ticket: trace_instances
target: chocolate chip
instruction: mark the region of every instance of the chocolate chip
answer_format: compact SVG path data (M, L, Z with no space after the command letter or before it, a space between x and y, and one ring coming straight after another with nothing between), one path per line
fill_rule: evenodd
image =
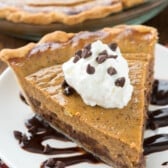
M89 50L87 53L87 54L84 58L90 57L92 54L93 53Z
M75 56L79 56L81 59L82 51L83 50L78 50L75 54Z
M100 55L104 55L108 56L108 54L106 50L103 50L103 51L98 54Z
M106 60L107 56L105 55L99 55L96 59L97 63L101 64L102 63Z
M125 83L125 79L126 78L122 77L120 78L119 78L115 81L115 85L119 87L123 87Z
M95 72L95 68L89 64L88 65L86 70L88 74L94 74Z
M44 146L43 152L46 154L51 152L52 151L52 147L51 149L50 145L46 144L48 145Z
M109 48L110 46L111 50L116 51L118 45L116 44L118 43L111 43L110 45L109 43Z
M69 96L73 94L74 90L72 87L68 86L64 89L64 92L63 93L67 96Z
M75 54L75 57L73 61L75 63L79 61L82 56L82 50L78 50Z
M85 48L84 48L82 52L82 58L86 58L90 57L92 53L91 52L91 51Z
M67 88L65 87L69 86L66 81L67 80L64 80L61 86L63 88Z
M78 55L74 57L73 62L75 63L79 61L81 59L80 56L79 57Z
M116 74L117 72L115 68L113 67L109 67L107 70L108 74L111 75L111 76Z
M86 48L88 50L92 49L91 48L91 44L86 45L84 48Z
M119 56L115 55L110 55L106 58L111 58L115 59Z

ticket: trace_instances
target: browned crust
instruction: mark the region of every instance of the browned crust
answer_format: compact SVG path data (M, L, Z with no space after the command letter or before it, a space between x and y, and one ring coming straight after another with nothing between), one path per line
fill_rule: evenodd
M14 7L0 7L0 17L13 22L18 23L23 22L21 23L36 24L42 24L40 25L49 24L55 22L59 22L68 25L72 25L80 23L85 21L86 20L102 18L107 16L110 14L118 12L122 10L122 5L120 1L118 0L113 0L115 1L111 4L107 6L101 6L99 5L92 8L84 11L80 13L74 15L70 15L59 12L54 11L45 13L43 12L39 12L33 13L27 12L22 9L18 7L19 8L12 6Z
M7 63L9 63L10 59L24 58L27 56L31 57L34 55L40 54L42 52L48 51L52 50L52 44L55 48L59 48L61 47L71 45L74 49L75 45L80 47L84 47L82 46L89 41L93 40L100 39L107 41L115 42L119 43L119 47L121 44L121 48L122 52L127 53L138 53L140 52L149 53L153 52L153 47L156 42L157 42L158 38L158 34L156 29L148 26L138 25L131 25L133 26L125 25L120 25L112 28L105 28L99 31L93 32L80 32L75 34L73 33L68 33L60 31L56 31L52 33L50 33L46 35L37 43L31 43L21 48L15 49L5 49L0 52L0 59L6 62ZM144 45L142 44L147 42L149 50L151 47L151 50L147 51L143 51L143 48L139 48L139 50L138 51L138 46ZM132 48L126 43L132 43L134 48ZM132 50L132 52L128 50L128 49ZM72 45L74 42L73 47Z
M142 3L146 1L144 0L122 0L123 6L129 8L127 7L131 7Z
M35 111L43 118L47 121L53 126L60 132L77 143L78 145L82 147L87 151L95 156L99 158L106 163L114 167L115 168L131 168L129 167L128 167L123 163L120 162L109 155L109 151L108 150L103 144L98 142L94 139L83 133L75 130L69 125L62 121L57 117L56 113L50 111L46 108L43 107L45 106L41 106L41 103L37 100L32 97L29 97L29 99L34 108ZM145 162L145 160L143 155L141 152L141 159L139 163L132 166L135 168L144 168Z

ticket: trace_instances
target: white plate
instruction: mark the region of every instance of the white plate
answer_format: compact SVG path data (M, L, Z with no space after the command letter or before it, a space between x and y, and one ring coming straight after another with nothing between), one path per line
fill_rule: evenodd
M18 142L14 139L13 132L15 130L17 130L25 132L26 130L24 125L24 121L28 119L33 115L29 107L22 102L19 97L20 91L11 71L8 68L0 77L0 158L6 162L11 168L39 168L41 163L46 160L49 156L39 154L35 154L27 152L23 150L19 147ZM160 45L157 45L156 50L156 60L155 73L155 77L160 79L161 78L168 79L168 49ZM163 168L162 163L168 160L168 151L164 151L166 152L161 152L149 155L148 154L147 161L147 168ZM92 164L84 163L79 164L71 167L72 168L99 168L108 168L108 166L101 164L96 165ZM156 132L150 131L146 131L145 136L146 137L152 134L162 133L168 133L168 128L165 127L155 131ZM58 145L56 146L60 145L65 146L60 142L54 142ZM73 145L71 143L64 145Z

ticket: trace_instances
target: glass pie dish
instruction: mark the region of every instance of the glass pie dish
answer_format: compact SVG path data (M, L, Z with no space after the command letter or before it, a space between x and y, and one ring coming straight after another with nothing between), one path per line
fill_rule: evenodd
M150 19L156 15L164 9L168 4L168 0L150 0L145 3L125 10L116 14L108 15L110 16L100 19L89 20L79 24L73 25L67 25L60 23L54 23L46 25L37 25L21 23L16 23L12 22L2 19L0 19L0 31L7 34L20 38L36 41L40 39L43 35L54 31L56 30L60 30L68 32L77 32L87 30L94 30L99 29L103 27L110 27L119 24L141 24Z

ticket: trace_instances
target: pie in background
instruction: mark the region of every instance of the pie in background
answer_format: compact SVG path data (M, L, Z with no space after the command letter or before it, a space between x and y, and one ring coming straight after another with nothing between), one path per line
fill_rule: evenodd
M125 8L131 7L133 6L144 2L144 0L103 0L105 1L99 0L68 0L64 1L58 0L42 0L44 1L36 0L37 1L29 0L1 0L0 3L0 18L8 20L17 23L37 24L44 25L52 23L62 23L66 25L73 25L77 24L82 23L87 20L91 20L95 19L104 18L109 15L120 12Z

